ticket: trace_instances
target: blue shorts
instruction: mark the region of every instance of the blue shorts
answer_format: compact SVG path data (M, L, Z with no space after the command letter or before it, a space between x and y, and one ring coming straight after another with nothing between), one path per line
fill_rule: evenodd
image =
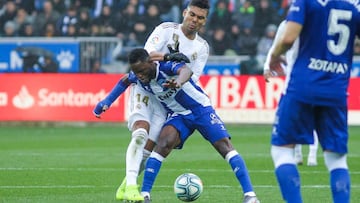
M197 115L193 114L185 115L173 114L165 124L166 125L171 125L175 127L179 131L180 135L181 142L176 148L180 150L187 139L196 130L198 130L202 136L212 144L219 140L227 137L230 138L230 136L223 122L218 116L213 108L208 107L203 110L201 114Z
M317 131L319 142L324 150L327 150L343 154L348 152L347 145L348 141L347 106L322 106L305 103L285 95L281 99L279 103L273 127L271 141L272 145L280 146L290 144L313 144L314 141L313 136L313 129Z

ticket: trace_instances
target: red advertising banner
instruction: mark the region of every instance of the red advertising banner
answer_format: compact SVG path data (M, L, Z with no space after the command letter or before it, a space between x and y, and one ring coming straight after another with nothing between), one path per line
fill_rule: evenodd
M103 74L11 74L2 74L0 77L0 120L5 121L9 121L13 120L20 121L94 121L98 120L93 116L92 111L97 102L104 98L111 89L121 77L121 75ZM106 121L124 121L124 96L121 96L111 107L111 108L106 114Z
M104 98L121 77L121 74L17 74L0 74L0 121L85 121L89 122L100 121L93 116L92 111L97 102ZM214 106L225 122L245 123L271 123L275 114L275 110L281 94L284 84L283 78L272 78L271 82L266 84L262 76L202 76L200 80L200 84L208 94ZM360 78L352 78L350 82L349 93L349 123L360 124L360 90L356 87L360 87ZM117 121L122 122L127 120L127 101L128 91L114 102L110 109L103 115L101 121Z

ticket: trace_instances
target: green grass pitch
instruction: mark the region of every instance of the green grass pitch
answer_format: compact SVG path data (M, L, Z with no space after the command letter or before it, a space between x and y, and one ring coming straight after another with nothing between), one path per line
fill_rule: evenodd
M115 202L115 192L125 173L125 152L130 139L130 135L125 124L100 124L96 123L83 126L55 125L46 127L26 125L1 125L0 130L0 203L52 203L56 202L77 203L107 203ZM174 150L170 156L165 161L153 188L152 197L154 203L174 203L179 202L173 192L173 183L177 176L185 172L191 172L197 174L202 180L204 184L204 190L201 196L196 202L201 203L242 202L242 191L229 166L211 146L196 132L187 142L183 150ZM256 192L262 203L277 203L282 201L273 170L273 166L269 151L271 125L231 125L227 125L232 137L233 144L245 160ZM319 150L318 167L299 166L301 177L303 198L305 203L331 203L331 197L327 171L324 165L321 150ZM349 154L348 160L351 171L352 187L352 202L360 202L360 127L350 127ZM304 147L303 152L306 160L308 147ZM142 181L141 175L138 182Z

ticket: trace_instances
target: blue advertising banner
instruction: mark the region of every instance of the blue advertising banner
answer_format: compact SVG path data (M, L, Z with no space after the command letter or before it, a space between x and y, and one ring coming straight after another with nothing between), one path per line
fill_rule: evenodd
M79 42L71 41L62 41L56 42L52 41L50 42L43 40L45 41L21 42L6 42L2 41L0 44L1 49L0 53L0 73L23 72L46 72L75 73L79 72Z

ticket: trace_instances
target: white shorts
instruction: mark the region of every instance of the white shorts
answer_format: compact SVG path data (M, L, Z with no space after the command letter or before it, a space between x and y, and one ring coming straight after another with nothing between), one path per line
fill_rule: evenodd
M156 142L159 135L162 127L166 120L167 114L166 110L161 104L154 96L154 95L148 92L138 85L132 85L130 91L130 95L128 101L129 114L128 121L128 127L130 131L135 122L141 120L147 121L150 125L149 139Z

